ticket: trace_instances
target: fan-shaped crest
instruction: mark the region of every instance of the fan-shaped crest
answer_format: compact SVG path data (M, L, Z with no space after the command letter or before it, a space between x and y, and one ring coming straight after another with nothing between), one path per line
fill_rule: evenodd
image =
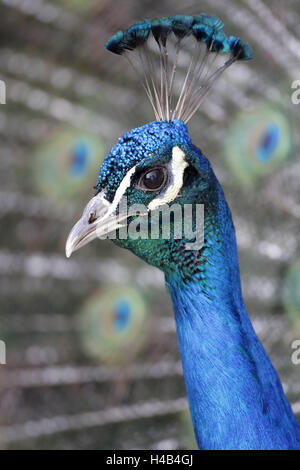
M157 120L168 120L179 119L187 123L198 109L201 103L215 81L231 64L238 60L247 60L252 58L252 51L249 45L237 37L233 36L228 37L222 32L223 24L218 18L204 14L192 16L178 15L150 20L143 20L133 24L125 31L120 31L110 38L105 46L107 50L126 57L136 71L141 77L143 86L152 106Z

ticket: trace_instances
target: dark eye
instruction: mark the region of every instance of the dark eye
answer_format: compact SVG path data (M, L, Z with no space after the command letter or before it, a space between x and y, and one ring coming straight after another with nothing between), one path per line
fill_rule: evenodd
M142 177L140 181L140 185L143 189L150 190L157 190L162 187L166 179L166 172L164 168L155 168L146 172Z

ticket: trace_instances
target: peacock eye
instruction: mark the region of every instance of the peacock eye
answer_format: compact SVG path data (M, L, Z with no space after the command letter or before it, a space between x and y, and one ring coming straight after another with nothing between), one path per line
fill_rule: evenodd
M153 168L145 173L141 178L139 186L143 189L151 191L157 190L161 188L164 184L166 179L166 172L165 168Z

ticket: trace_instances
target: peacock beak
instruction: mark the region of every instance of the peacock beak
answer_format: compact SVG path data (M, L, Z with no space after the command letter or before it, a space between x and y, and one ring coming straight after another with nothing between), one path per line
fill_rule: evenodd
M84 209L82 216L72 229L67 239L65 251L68 258L70 257L72 253L96 238L106 238L108 234L122 227L121 222L128 218L129 214L127 213L115 215L115 206L104 198L104 193L103 191L91 199Z

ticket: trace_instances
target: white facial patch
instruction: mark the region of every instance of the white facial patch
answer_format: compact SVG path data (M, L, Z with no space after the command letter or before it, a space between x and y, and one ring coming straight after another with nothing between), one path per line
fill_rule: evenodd
M136 166L133 166L127 173L121 182L119 186L116 191L115 196L107 214L105 215L109 215L115 211L125 192L130 185L131 183L131 179L136 169Z
M172 174L173 180L171 184L162 195L151 201L148 207L149 210L154 210L163 204L167 204L173 201L178 195L182 187L183 183L183 179L184 171L188 164L185 160L185 154L178 146L174 146L172 150L171 170Z

